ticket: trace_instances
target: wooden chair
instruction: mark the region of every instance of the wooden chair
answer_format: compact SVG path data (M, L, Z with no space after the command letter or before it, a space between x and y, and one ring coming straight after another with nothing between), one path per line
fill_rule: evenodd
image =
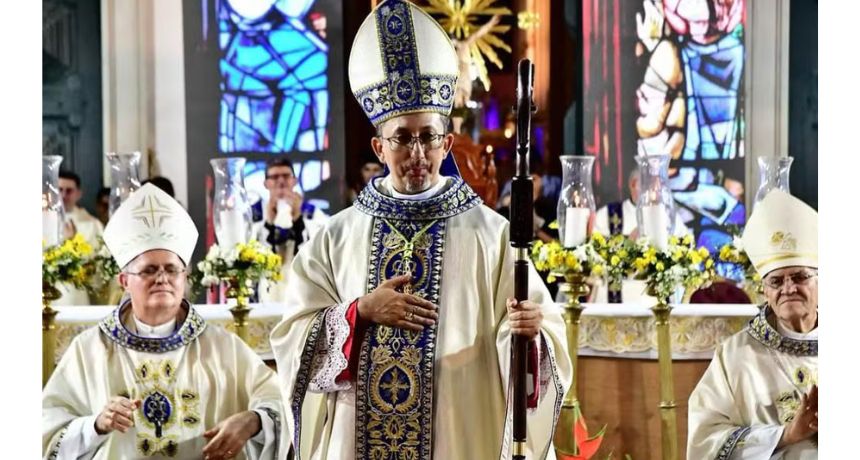
M459 168L461 177L483 200L486 205L494 209L498 198L498 185L496 177L496 168L493 154L488 152L485 145L476 144L469 135L454 133L455 138L451 154L453 154Z

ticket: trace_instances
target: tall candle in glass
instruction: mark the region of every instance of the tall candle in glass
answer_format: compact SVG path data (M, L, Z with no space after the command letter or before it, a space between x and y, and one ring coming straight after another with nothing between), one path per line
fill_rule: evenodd
M676 210L668 179L668 167L671 158L667 155L638 155L636 159L639 171L640 183L639 188L640 192L637 202L637 222L640 238L646 238L650 244L660 250L667 249L669 237L674 232L675 216Z
M240 157L216 158L210 161L215 177L215 186L213 200L213 217L216 236L219 246L227 248L247 242L250 236L252 219L250 204L244 184L244 173L245 159Z
M557 210L559 226L559 236L563 246L567 248L572 248L584 243L588 239L589 224L595 213L595 201L592 186L592 172L594 157L590 156L562 155L560 159L562 166L562 187Z

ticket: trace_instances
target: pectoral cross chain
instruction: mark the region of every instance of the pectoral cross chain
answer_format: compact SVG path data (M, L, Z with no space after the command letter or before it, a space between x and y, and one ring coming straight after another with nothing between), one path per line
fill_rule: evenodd
M395 227L392 223L385 219L385 221L392 230L401 240L403 244L401 252L401 269L399 275L404 275L411 274L412 259L414 254L414 249L415 241L429 230L438 220L433 220L426 225L413 235L412 238L408 238ZM413 294L413 287L411 282L404 285L403 292L407 294Z

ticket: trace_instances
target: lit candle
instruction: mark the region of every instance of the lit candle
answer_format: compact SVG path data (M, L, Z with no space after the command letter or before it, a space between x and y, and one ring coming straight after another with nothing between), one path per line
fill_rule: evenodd
M567 207L565 215L564 240L563 245L568 248L577 246L585 242L587 235L587 230L590 213L590 208Z
M647 206L642 208L642 213L643 223L642 234L647 238L651 245L662 251L668 247L668 227L669 221L667 213L664 207L659 205Z
M243 213L238 210L227 210L221 212L220 218L221 226L219 234L217 236L220 247L232 247L239 243L245 243L247 238L246 229Z

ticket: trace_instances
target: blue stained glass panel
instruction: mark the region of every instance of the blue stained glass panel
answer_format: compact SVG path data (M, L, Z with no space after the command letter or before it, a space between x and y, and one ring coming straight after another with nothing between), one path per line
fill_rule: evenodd
M316 0L299 0L287 2L278 2L262 0L221 0L218 11L221 85L221 107L219 125L219 149L222 153L249 152L261 153L322 152L328 149L329 102L328 87L328 46L324 40L324 30L314 30L306 16Z

